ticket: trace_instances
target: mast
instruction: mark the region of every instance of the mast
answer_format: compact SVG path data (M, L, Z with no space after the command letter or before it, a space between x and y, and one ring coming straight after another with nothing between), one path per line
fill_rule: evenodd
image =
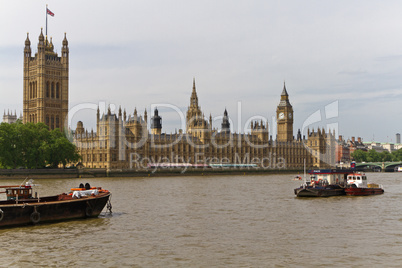
M47 20L48 10L48 6L46 3L46 28L45 33L47 38Z
M304 159L304 185L306 185L306 159Z

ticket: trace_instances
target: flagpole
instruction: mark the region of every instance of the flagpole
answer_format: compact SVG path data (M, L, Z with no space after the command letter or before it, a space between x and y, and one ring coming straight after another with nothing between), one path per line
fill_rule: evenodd
M47 36L47 14L48 6L46 3L46 30L45 34L46 32L46 38Z

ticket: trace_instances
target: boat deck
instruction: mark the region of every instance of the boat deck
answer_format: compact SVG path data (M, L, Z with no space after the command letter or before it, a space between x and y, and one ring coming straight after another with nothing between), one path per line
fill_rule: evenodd
M107 195L110 193L108 192L100 192L98 195L94 196L83 196L79 198L72 197L72 195L70 194L65 194L65 193L53 196L40 197L39 200L36 198L22 199L18 199L18 203L16 200L1 200L0 202L0 206L9 205L17 205L15 204L21 205L29 203L29 204L34 203L38 204L45 203L53 202L82 200L83 199L91 199L96 198Z

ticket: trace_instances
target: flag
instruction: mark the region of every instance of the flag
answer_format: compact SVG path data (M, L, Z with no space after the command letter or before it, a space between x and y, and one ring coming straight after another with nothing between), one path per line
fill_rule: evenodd
M47 14L51 15L53 18L54 14L53 12L51 12L48 8L47 10Z

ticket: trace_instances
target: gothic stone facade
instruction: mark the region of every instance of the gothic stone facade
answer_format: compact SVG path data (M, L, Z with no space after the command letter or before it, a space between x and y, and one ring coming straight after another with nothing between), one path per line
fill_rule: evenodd
M333 166L335 161L335 133L327 133L323 130L312 131L308 130L307 139L301 136L300 129L295 140L293 133L293 109L289 101L289 97L285 85L282 92L280 102L277 108L277 127L278 133L275 141L268 133L268 123L260 121L251 123L251 133L247 134L230 132L230 125L227 112L225 108L221 131L212 128L212 116L206 119L198 103L195 81L193 81L193 87L186 118L186 131L172 134L162 133L161 116L156 108L148 129L148 117L146 109L143 117L138 115L136 109L131 117L120 109L116 115L109 111L101 116L98 107L96 132L85 130L82 122L78 122L74 137L74 141L80 152L84 166L90 168L123 169L143 169L155 164L166 163L182 164L187 163L196 164L201 166L211 164L254 164L262 168L302 168L306 160L306 167L327 168Z
M59 128L63 130L67 119L68 111L68 104L69 98L68 94L69 88L68 82L69 76L69 53L68 42L65 35L62 43L61 58L54 51L54 47L51 38L48 42L47 36L45 38L41 29L36 55L32 58L31 47L31 43L28 34L25 42L24 55L24 66L23 97L23 123L31 122L34 123L42 122L49 126L49 129Z

